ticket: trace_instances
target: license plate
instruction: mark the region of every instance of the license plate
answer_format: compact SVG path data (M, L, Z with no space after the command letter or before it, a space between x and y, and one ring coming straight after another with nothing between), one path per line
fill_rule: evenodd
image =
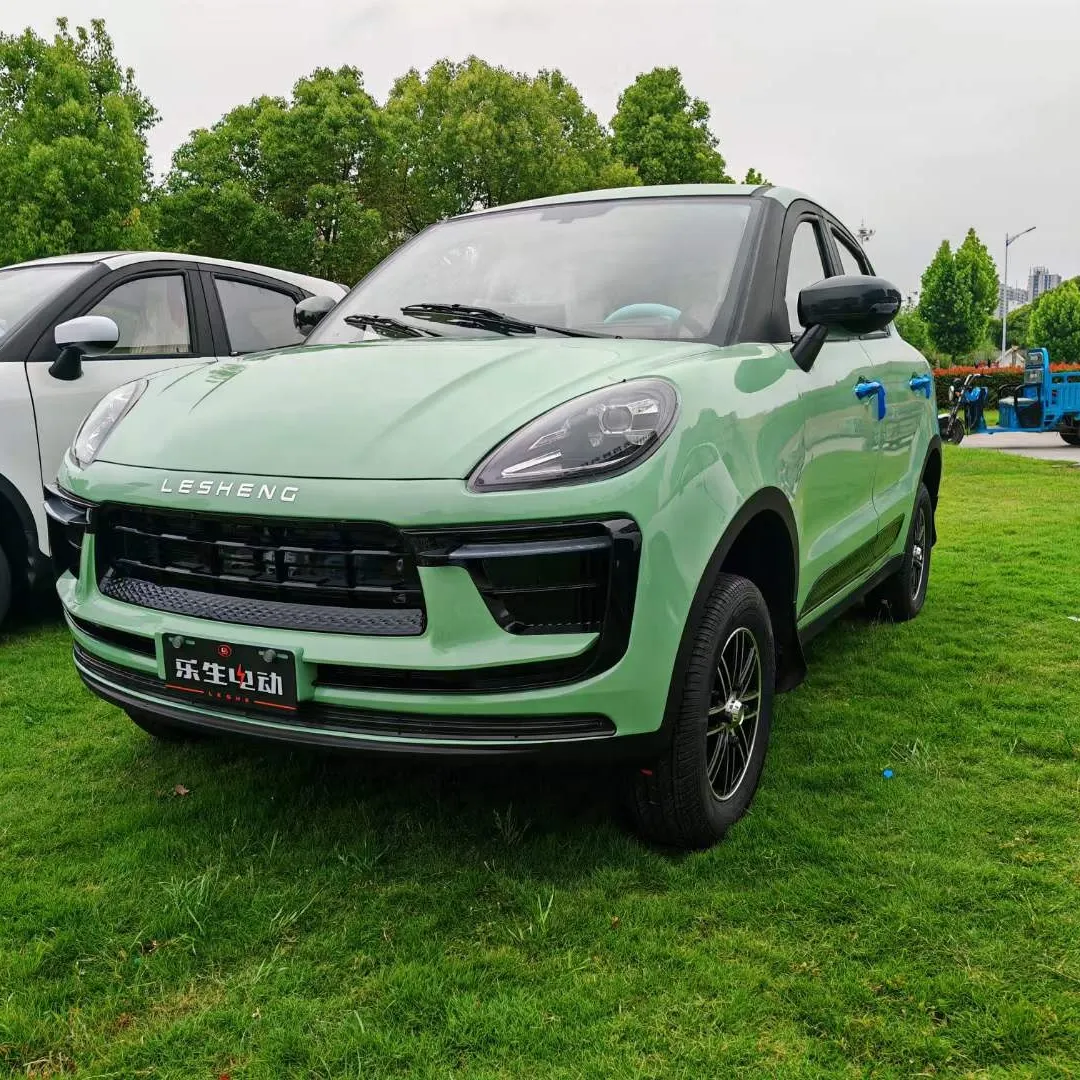
M182 635L166 635L163 639L166 690L192 700L201 699L228 707L271 712L295 712L297 708L296 672L294 654L275 648L233 644L214 640L193 638Z

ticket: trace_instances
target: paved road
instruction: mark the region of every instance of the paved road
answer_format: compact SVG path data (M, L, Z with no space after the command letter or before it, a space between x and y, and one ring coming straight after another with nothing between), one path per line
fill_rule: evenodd
M961 444L966 448L988 448L1015 455L1058 461L1080 465L1080 447L1073 447L1066 445L1057 433L1037 434L1021 434L1006 433L990 435L968 435Z

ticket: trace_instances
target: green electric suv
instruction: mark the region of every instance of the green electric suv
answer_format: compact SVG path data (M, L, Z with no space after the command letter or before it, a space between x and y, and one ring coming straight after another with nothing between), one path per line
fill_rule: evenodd
M747 809L763 771L775 692L793 689L804 677L804 641L858 600L899 621L917 615L926 597L941 460L929 364L890 327L901 297L872 267L849 230L817 204L791 190L723 185L586 192L474 213L431 226L388 257L341 302L301 301L295 318L311 332L301 347L169 370L112 391L86 419L45 499L77 668L88 687L161 739L220 732L362 751L454 755L580 754L616 769L638 829L654 841L684 847L709 846Z

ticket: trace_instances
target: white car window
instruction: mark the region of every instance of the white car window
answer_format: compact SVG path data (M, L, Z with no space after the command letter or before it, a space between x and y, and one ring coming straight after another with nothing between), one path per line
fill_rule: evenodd
M297 329L293 320L295 301L291 295L277 290L221 278L215 278L216 285L233 353L244 353L298 344L305 339Z
M87 314L107 316L115 321L121 334L117 345L107 356L138 355L183 355L192 353L190 317L183 275L171 274L136 279L117 286Z

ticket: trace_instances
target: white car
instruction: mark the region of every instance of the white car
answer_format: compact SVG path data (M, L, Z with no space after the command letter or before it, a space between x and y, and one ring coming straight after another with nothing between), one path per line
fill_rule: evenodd
M312 322L347 293L343 285L266 267L177 254L146 252L115 252L47 258L0 269L0 624L5 619L13 596L51 577L47 520L43 509L42 486L53 482L64 454L83 419L107 391L127 382L193 359L214 359L296 344L304 338L293 319L297 303L311 297Z

